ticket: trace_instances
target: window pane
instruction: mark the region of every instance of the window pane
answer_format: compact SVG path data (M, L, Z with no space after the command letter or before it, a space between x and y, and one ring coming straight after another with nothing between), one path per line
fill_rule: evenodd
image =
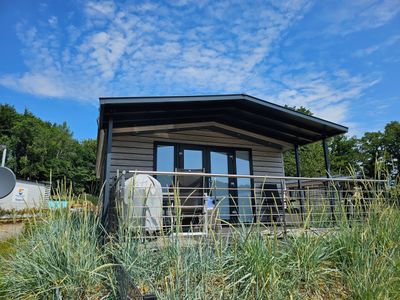
M216 201L217 206L219 210L219 214L221 219L226 220L230 220L230 204L229 177L211 177L212 186L210 191L211 195ZM218 174L228 174L228 153L224 152L215 152L210 152L211 173Z
M252 222L253 216L252 203L252 199L251 180L248 178L238 178L238 198L239 214L239 218L241 222L246 222L244 223Z
M157 148L157 171L164 171L173 172L174 170L174 146L166 145L158 145Z
M195 150L185 149L184 152L184 169L186 170L197 169L199 170L203 169L203 151L201 150Z
M239 214L239 218L241 222L252 222L253 216L251 196L252 196L251 185L251 180L248 178L237 178L238 192L238 198ZM249 151L236 151L236 164L237 174L242 175L250 175L250 158Z
M236 151L236 164L237 174L244 175L250 175L250 164L249 151Z
M157 154L156 162L157 160L156 171L174 172L174 146L168 145L158 145L157 147L157 151L156 156ZM168 187L173 184L173 176L171 175L161 175L157 176L157 180L159 181L163 188L165 192L168 191Z
M224 152L212 152L210 153L211 163L211 173L222 174L228 174L228 153Z

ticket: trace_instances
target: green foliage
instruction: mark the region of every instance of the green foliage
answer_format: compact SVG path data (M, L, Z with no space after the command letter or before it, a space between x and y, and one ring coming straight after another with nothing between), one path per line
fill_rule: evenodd
M0 257L10 257L13 253L14 255L16 248L15 250L16 239L14 238L9 238L5 240L0 240Z
M131 280L145 293L155 293L158 299L400 299L400 209L387 203L382 192L378 191L371 196L377 200L364 208L355 207L364 217L360 219L339 218L335 228L318 232L318 230L300 230L295 234L280 238L277 234L265 235L266 228L259 223L249 227L234 227L228 236L215 236L211 230L208 237L179 238L175 235L154 237L143 242L130 221L121 222L119 237L103 247L98 244L99 219L89 211L73 212L66 210L54 210L44 221L33 220L27 228L23 236L12 241L11 254L0 258L0 299L118 299L115 294L115 265L110 263L111 256L124 267ZM366 188L371 189L366 182Z
M358 148L359 140L355 137L348 137L345 135L340 135L330 139L329 143L331 164L331 171L333 175L351 175L353 171L359 169L359 162L361 159L360 151L359 153Z
M400 122L394 121L386 124L384 132L367 132L359 139L355 137L349 137L345 135L341 135L328 139L328 146L330 155L331 169L331 175L351 176L354 172L361 175L365 175L369 177L377 177L376 162L384 165L392 174L394 178L397 175L400 168ZM322 144L319 142L299 147L299 151L301 171L301 176L313 177L318 176L326 176ZM285 173L288 176L296 176L296 170L294 154L294 150L289 150L284 153ZM289 108L308 115L312 115L311 111L303 107L287 107Z
M321 143L317 142L299 148L300 164L300 172L301 176L312 177L319 177L326 176L324 160L323 153L323 149ZM296 176L296 169L294 152L295 151L291 150L284 153L285 172L287 176Z
M42 181L49 181L51 172L53 180L59 180L65 177L73 181L75 186L75 191L80 192L85 191L94 194L98 192L98 184L95 176L96 140L86 140L79 142L74 139L71 132L66 123L61 125L45 122L36 117L28 111L20 114L11 106L7 105L0 105L0 144L7 144L8 153L7 165L14 170L18 178Z
M4 299L99 299L110 294L113 289L109 287L112 282L110 269L112 265L108 263L105 253L101 251L98 236L100 231L99 219L89 211L77 212L70 212L66 210L56 210L47 217L46 221L32 220L24 234L17 239L14 244L14 255L0 259L2 267L2 278L0 278L0 290L4 295Z
M367 210L369 218L349 224L345 219L339 221L336 229L317 234L306 231L294 236L280 239L276 236L268 237L262 234L263 227L241 228L234 229L229 241L225 239L191 239L181 240L171 237L163 239L158 243L140 243L136 235L129 235L127 228L123 228L123 234L118 243L110 245L110 251L122 263L132 280L139 286L142 291L155 293L159 299L398 299L400 295L400 280L398 275L400 263L400 213L397 208L388 206L382 197Z

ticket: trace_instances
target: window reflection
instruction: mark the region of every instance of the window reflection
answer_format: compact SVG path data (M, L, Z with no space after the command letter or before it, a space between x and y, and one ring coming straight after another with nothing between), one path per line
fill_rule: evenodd
M156 171L174 172L174 148L176 148L172 145L157 145L157 150L156 154L157 156L156 160L157 162L156 167ZM173 181L173 176L171 175L159 175L158 174L157 179L163 187L163 191L166 192L168 191L168 187L172 185Z
M230 201L229 178L227 177L211 177L212 186L211 191L211 195L216 201L219 210L220 218L226 220L230 220ZM210 151L210 159L211 173L220 174L228 174L228 153L222 152Z
M237 178L237 185L238 191L237 189L239 212L239 218L240 222L252 222L253 215L252 206L252 201L251 178ZM250 175L250 156L249 151L236 151L236 170L237 174L242 175Z
M203 151L199 150L185 149L183 154L184 156L184 169L187 170L201 170L203 167Z

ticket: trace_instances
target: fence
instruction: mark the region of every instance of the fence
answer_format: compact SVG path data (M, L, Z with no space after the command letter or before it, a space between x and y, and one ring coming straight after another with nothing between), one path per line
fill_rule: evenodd
M180 236L201 237L229 236L235 227L252 228L256 226L263 231L279 232L283 234L298 228L317 229L332 227L343 221L350 225L354 222L359 222L368 217L369 207L378 200L384 198L388 190L388 181L379 180L348 178L318 178L263 176L224 174L214 174L199 172L176 172L124 171L116 176L110 185L110 202L103 210L102 222L112 238L127 240L138 239L142 241L157 241L159 237L171 238ZM138 287L131 280L120 263L112 256L115 264L119 299L157 299L153 294L142 295Z
M211 232L219 234L228 234L231 228L237 226L251 226L258 225L268 229L277 229L285 233L292 228L323 228L335 226L340 219L355 223L365 218L369 206L386 192L387 182L382 180L347 178L320 178L264 176L225 174L215 174L199 172L166 172L144 171L121 172L113 184L110 208L110 227L115 228L118 224L118 209L120 218L138 233L141 238L154 238L155 236L175 234L197 236L207 235Z

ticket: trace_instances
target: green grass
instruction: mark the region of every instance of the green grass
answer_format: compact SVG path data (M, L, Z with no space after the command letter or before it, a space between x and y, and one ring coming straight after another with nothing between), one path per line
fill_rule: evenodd
M360 204L353 209L354 219L349 222L345 217L345 210L340 215L334 228L318 235L306 230L297 236L280 239L276 236L271 238L262 235L259 225L236 228L229 240L223 239L200 239L190 243L169 237L164 237L162 247L155 243L139 243L136 238L134 225L130 222L123 222L119 242L108 246L109 250L125 268L131 278L143 291L155 293L159 299L400 299L400 212L397 205L385 198L387 194L378 191L373 195L376 200L364 211ZM370 186L365 186L366 190L372 190Z
M15 254L15 247L16 239L14 238L9 238L5 240L0 240L0 257L10 257L14 252Z
M0 289L3 293L4 299L99 299L112 293L112 273L107 270L111 268L105 253L101 249L98 243L99 225L97 217L87 211L80 213L73 213L66 210L57 210L50 213L45 220L32 220L24 233L15 240L13 255L1 258L2 274L0 281Z
M131 277L143 291L151 291L161 299L400 299L400 213L397 207L393 207L382 204L371 207L368 218L363 223L356 222L350 227L346 224L341 224L333 231L318 235L307 233L294 237L288 237L282 240L275 238L266 238L260 235L257 229L238 229L228 244L224 239L213 243L205 240L187 247L176 240L166 239L163 247L156 247L152 244L138 244L128 235L117 244L112 245L111 251L125 267Z
M11 299L117 299L114 269L109 256L114 256L125 268L129 276L143 292L155 293L159 299L400 299L400 209L386 200L382 193L378 193L376 202L369 207L365 218L358 218L349 222L344 218L340 218L335 228L318 235L305 231L298 235L283 238L262 236L260 225L236 228L229 239L211 237L189 242L183 242L177 238L163 237L162 243L147 242L141 243L131 223L123 223L118 241L102 247L98 242L100 227L98 217L88 210L74 213L62 210L52 212L43 220L33 220L22 235L9 243L0 243L0 252L3 248L9 255L1 255L0 298Z

